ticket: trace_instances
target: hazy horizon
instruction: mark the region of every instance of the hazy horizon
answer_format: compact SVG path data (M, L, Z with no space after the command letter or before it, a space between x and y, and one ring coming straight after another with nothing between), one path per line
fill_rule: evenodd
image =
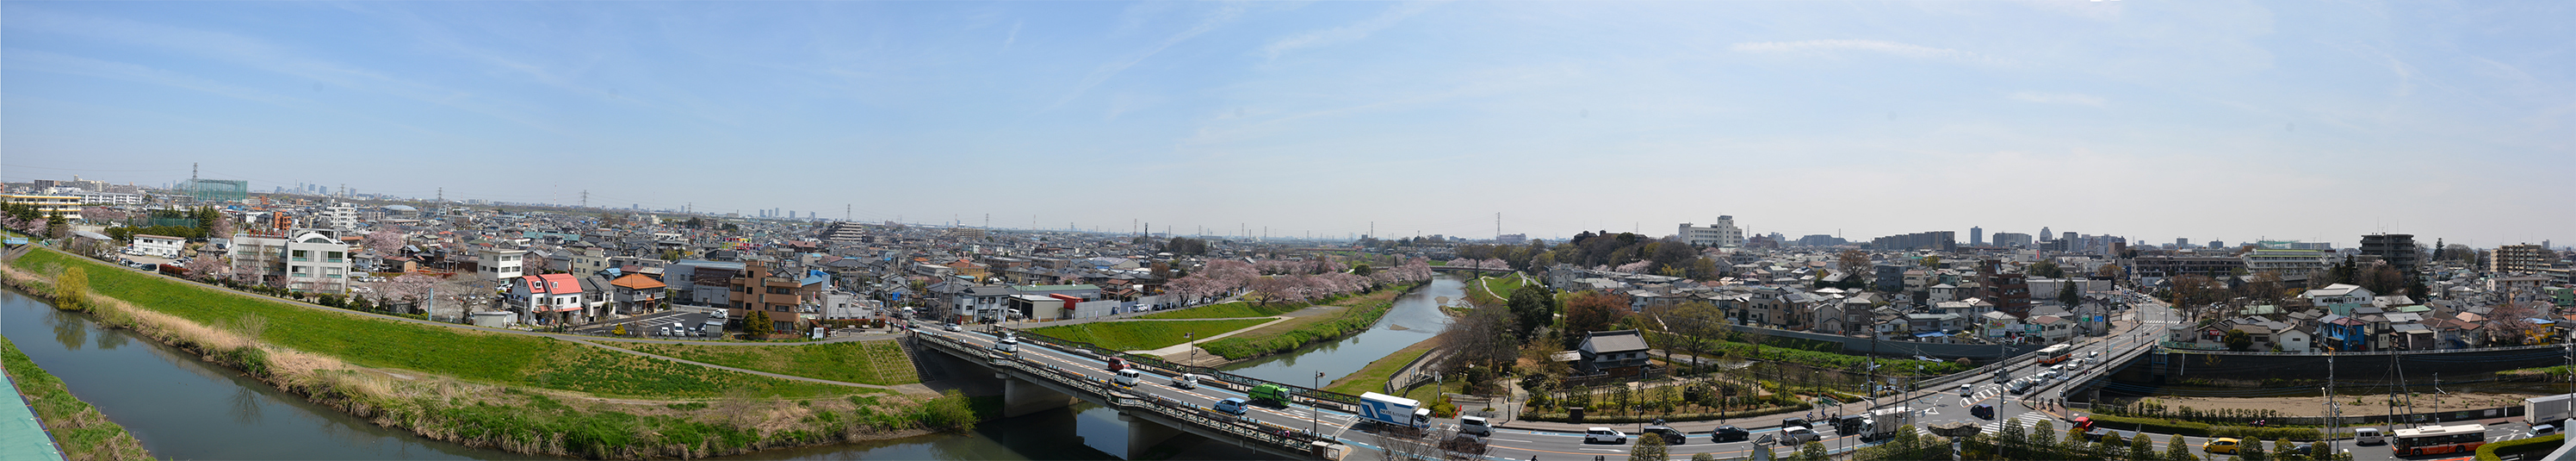
M947 222L1017 228L1158 229L1319 237L1445 235L1484 239L1499 231L1554 239L1590 229L1663 235L1728 214L1751 233L1836 234L1854 241L1919 231L2070 232L2138 237L2143 244L2308 240L2347 246L2379 231L2473 246L2576 240L2563 175L2576 169L2576 30L2576 6L2561 2L2282 4L2245 2L2038 1L2026 2L1544 2L1096 3L1010 2L466 3L0 2L0 180L84 178L155 186L189 177L248 180L255 192L308 182L409 197L572 203L744 213L773 208L867 221Z

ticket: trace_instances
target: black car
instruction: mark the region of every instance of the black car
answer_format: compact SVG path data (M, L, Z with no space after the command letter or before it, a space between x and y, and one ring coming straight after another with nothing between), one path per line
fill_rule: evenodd
M1711 438L1713 442L1721 443L1733 441L1743 441L1749 439L1749 432L1743 429L1729 425L1716 427L1711 433Z
M1972 407L1970 411L1971 415L1978 418L1990 420L1995 419L1995 407L1990 404L1979 404Z
M1846 435L1854 434L1865 430L1864 424L1869 420L1864 416L1856 415L1831 416L1827 421L1838 433Z
M1783 420L1780 426L1785 428L1793 426L1812 429L1812 423L1808 420L1803 418L1792 417Z
M1663 437L1667 445L1676 445L1684 443L1687 439L1687 435L1678 430L1665 426L1645 426L1639 436L1641 437L1652 435L1659 435Z

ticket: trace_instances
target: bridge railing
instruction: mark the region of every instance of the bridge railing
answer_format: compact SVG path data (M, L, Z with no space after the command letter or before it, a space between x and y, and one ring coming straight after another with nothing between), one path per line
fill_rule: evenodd
M1174 363L1152 356L1129 354L1084 342L1066 340L1014 329L992 326L991 331L996 334L1012 334L1027 342L1043 343L1060 349L1102 358L1118 357L1144 368L1165 375L1195 374L1204 377L1202 384L1215 384L1240 392L1248 392L1251 388L1266 384L1277 385L1288 389L1293 403L1327 406L1344 413L1357 413L1361 404L1359 396L1316 389L1237 375L1212 368Z
M992 365L1010 368L1083 392L1100 396L1115 406L1153 412L1177 420L1265 443L1290 452L1322 455L1313 443L1323 439L1315 434L1238 418L1211 416L1211 410L1164 398L1137 395L1106 381L1027 361L1014 354L995 353L940 335L916 335L937 347L946 348L966 356L978 358Z

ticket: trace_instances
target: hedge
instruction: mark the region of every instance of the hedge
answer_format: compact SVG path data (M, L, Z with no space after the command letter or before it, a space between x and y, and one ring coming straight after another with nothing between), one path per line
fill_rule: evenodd
M2220 425L2186 421L2096 414L2084 415L2090 418L2098 425L2117 429L2201 437L2257 438L2268 440L2285 439L2300 441L2311 441L2324 439L2322 431L2316 428L2296 427L2259 427Z
M2476 451L2475 457L2476 461L2501 461L2503 455L2516 455L2536 453L2545 454L2555 450L2564 443L2565 434L2555 434L2549 436L2537 437L2485 444Z

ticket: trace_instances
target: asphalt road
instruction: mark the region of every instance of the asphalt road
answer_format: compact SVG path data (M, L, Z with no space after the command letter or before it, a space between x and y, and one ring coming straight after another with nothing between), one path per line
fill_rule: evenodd
M2062 375L2019 395L2008 392L2005 383L2050 372L2053 368L2026 362L2009 367L2005 378L1982 377L1903 395L1903 400L1883 403L1881 407L1902 406L1916 413L1914 424L1919 428L1939 422L1966 421L1981 425L1985 433L1994 433L2007 419L2021 419L2025 427L2047 420L2062 431L2069 423L2033 407L2062 389L2098 373L2099 362L2088 368L2059 371ZM1550 459L1624 459L1642 424L1607 425L1629 434L1621 443L1588 443L1581 432L1497 428L1489 439L1488 458L1502 460ZM1372 450L1379 444L1376 436L1363 430L1357 415L1302 406L1283 408L1253 406L1245 417L1280 428L1303 430L1314 428L1323 436ZM2179 321L2164 305L2150 301L2137 304L2135 327L2111 337L2092 339L2073 353L2078 359L2096 353L2107 360L2152 346L2167 324ZM1800 415L1779 415L1742 421L1752 440L1714 443L1706 431L1691 432L1688 440L1668 449L1675 459L1708 452L1722 459L1747 457L1758 441L1783 429L1777 425L1781 418ZM1031 361L1107 381L1115 376L1102 360L1023 342L1019 354ZM1192 389L1173 388L1170 376L1148 373L1136 390L1149 395L1167 397L1193 406L1210 407L1221 399L1248 396L1225 389L1203 386ZM2349 440L2334 444L2336 450L2350 450L2359 461L2404 460L2414 461L2468 459L2466 455L2396 457L2386 444L2355 447ZM1851 434L1841 434L1821 421L1813 428L1826 446L1837 453L1877 443ZM989 347L998 339L989 333L971 330L955 332L933 327L920 329L920 333L950 336L980 347ZM2491 426L2488 433L2493 442L2529 436L2529 429L2520 424ZM1996 406L1995 419L1976 418L1968 409L1978 403ZM2162 448L2170 435L2147 434L2155 447ZM2202 437L2185 437L2185 444L2198 448L2210 440ZM1795 449L1794 445L1772 445L1775 452L1785 454ZM1455 420L1443 419L1435 423L1454 429ZM2139 436L2136 432L2118 431L2123 439ZM1957 390L1962 384L1969 388L1963 397ZM1864 406L1856 403L1849 407L1856 413Z

